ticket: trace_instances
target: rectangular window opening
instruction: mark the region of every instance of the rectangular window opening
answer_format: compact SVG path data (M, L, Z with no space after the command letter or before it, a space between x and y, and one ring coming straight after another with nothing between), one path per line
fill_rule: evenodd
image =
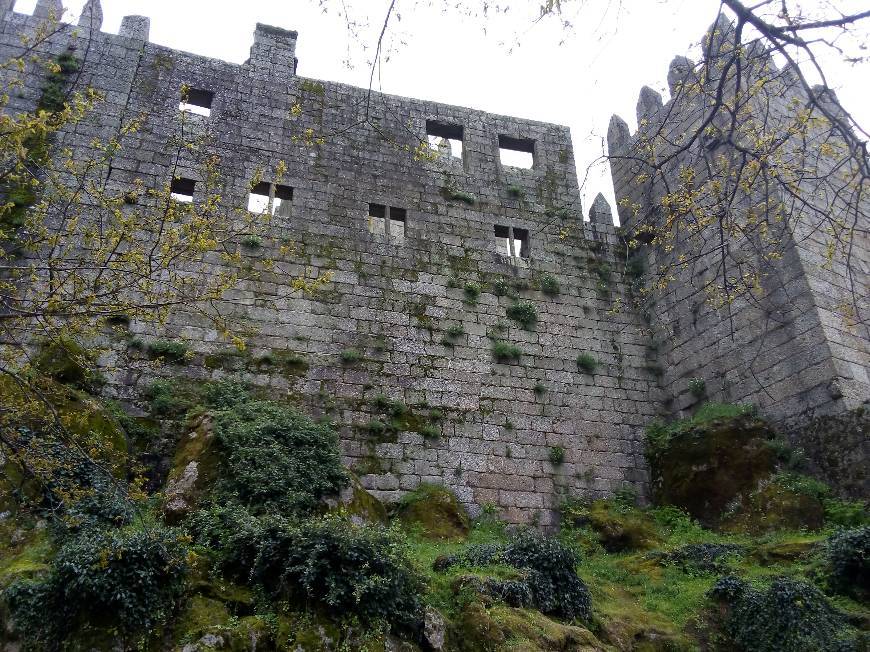
M529 230L516 227L511 227L500 225L495 225L494 232L496 243L496 251L501 255L518 258L529 258Z
M210 91L201 89L189 88L187 92L187 97L182 99L179 104L179 110L203 116L210 116L212 103L214 97L214 93Z
M405 234L405 227L407 211L402 208L390 207L389 235L392 237L397 237L404 238Z
M533 169L534 163L535 141L530 139L512 137L503 135L499 135L499 154L501 165L526 169Z
M369 232L373 234L384 235L386 234L386 206L384 205L370 203L368 214Z
M178 202L185 203L193 203L193 195L196 181L184 178L174 178L171 183L170 188L170 198Z
M426 127L427 138L430 149L438 152L442 156L462 159L463 155L464 127L460 125L445 123L433 120L426 120Z
M288 186L266 182L260 182L251 189L248 200L248 211L257 214L265 214L289 217L289 209L293 194L293 188Z

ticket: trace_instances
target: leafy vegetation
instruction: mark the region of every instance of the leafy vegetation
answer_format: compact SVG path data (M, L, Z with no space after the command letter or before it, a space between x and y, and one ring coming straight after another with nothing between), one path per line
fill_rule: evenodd
M285 514L305 514L311 512L323 496L337 492L348 481L339 457L337 433L329 425L315 422L291 407L268 401L250 401L241 403L215 413L215 432L222 451L221 459L222 471L217 489L230 499L237 500L257 513L274 512Z
M38 579L18 582L10 586L3 594L15 622L30 643L52 646L58 641L64 641L81 626L110 624L127 635L145 633L152 627L165 621L177 606L184 584L187 565L186 549L177 532L152 525L148 530L140 529L88 529L68 539L60 547L47 575Z
M361 361L363 357L361 353L357 349L353 348L348 348L341 351L340 358L342 363L348 365L352 365L357 363Z
M548 296L555 296L559 294L561 290L559 282L553 275L546 274L540 277L539 283L541 291Z
M146 351L150 357L156 359L158 358L170 363L177 364L183 363L187 360L188 352L188 347L184 342L176 340L168 340L158 339L148 343L146 347Z
M597 359L589 353L584 352L578 355L576 362L579 369L588 374L594 374L595 370L597 369L598 363Z
M492 354L495 360L500 363L515 363L519 361L522 355L522 350L514 344L502 341L495 341L492 345Z
M741 649L763 652L803 652L808 649L823 652L839 652L855 645L855 632L849 627L843 614L833 607L817 588L806 582L788 578L775 578L766 589L759 590L746 582L734 577L723 577L717 581L710 592L711 596L727 605L728 611L725 620L726 630Z
M537 321L538 317L536 308L533 303L526 301L520 301L511 305L506 308L506 313L508 317L516 322L522 327L526 329L531 329Z

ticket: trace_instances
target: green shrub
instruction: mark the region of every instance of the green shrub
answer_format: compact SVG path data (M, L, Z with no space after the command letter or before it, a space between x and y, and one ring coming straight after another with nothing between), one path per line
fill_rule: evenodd
M422 621L422 602L420 596L423 586L408 560L404 547L394 533L377 526L356 526L338 517L328 517L322 520L305 521L296 526L273 524L265 528L260 541L259 551L251 573L251 579L263 587L268 594L303 604L311 602L334 613L355 615L366 623L387 622L399 630L417 631Z
M452 324L446 331L446 335L452 339L458 338L465 333L464 328L461 324Z
M520 360L522 353L521 349L517 346L507 342L501 341L495 341L492 346L492 354L496 361L500 363L506 363L517 362Z
M475 303L479 297L481 292L481 287L478 283L469 281L465 284L464 288L464 292L466 300L470 303Z
M840 652L854 648L854 632L850 630L843 615L831 606L823 594L815 587L802 581L784 577L775 579L766 590L762 591L735 577L725 577L719 579L710 591L709 596L727 605L725 629L739 649L757 652Z
M477 201L474 194L449 187L444 187L441 192L447 199L460 201L473 206Z
M441 435L441 430L436 426L431 424L427 424L420 429L420 434L426 439L438 439Z
M507 194L511 197L516 199L520 199L525 196L525 192L519 185L512 184L507 187Z
M186 550L176 532L152 525L150 530L120 529L107 530L89 529L70 539L61 546L46 575L38 579L14 583L3 594L18 629L29 643L46 645L51 648L80 627L94 624L115 626L125 634L142 634L163 623L176 611L184 583L186 568Z
M244 583L247 582L258 553L265 521L282 521L283 517L276 515L263 519L256 518L244 507L233 501L215 501L192 513L183 523L194 544L208 549L209 553L215 560L217 566L229 579Z
M262 247L262 238L257 235L247 235L242 240L242 245L246 248L254 250L258 249Z
M548 455L548 458L551 464L555 466L561 465L564 461L565 457L565 449L560 446L555 446L550 448Z
M504 296L509 295L513 292L511 286L508 281L504 278L498 278L492 285L493 293L497 296Z
M579 618L587 621L591 615L591 599L587 587L577 575L575 569L580 560L572 550L553 538L546 537L535 531L525 531L508 544L503 553L503 558L506 563L516 568L530 570L527 581L537 607L541 612L569 619Z
M508 317L516 322L525 329L529 329L534 326L538 319L536 308L531 302L523 301L519 301L507 307L506 312Z
M560 285L557 279L551 275L547 274L540 278L540 287L542 292L550 296L557 296L560 292Z
M254 511L278 511L285 514L308 514L325 495L336 493L348 481L340 460L337 434L330 425L314 422L291 407L268 401L250 401L215 413L215 432L221 448L222 472L218 487L225 495L232 496Z
M598 366L598 362L596 358L590 354L586 352L579 354L576 360L578 368L588 374L593 374Z
M537 382L533 388L533 390L536 396L543 396L547 391L547 387L543 383Z
M828 539L825 553L828 565L829 582L834 590L861 599L870 598L870 525L858 528L837 532Z
M382 436L388 429L387 425L380 419L371 419L365 424L364 428L368 433L370 435L376 438Z
M697 398L704 396L706 389L706 384L704 380L700 378L693 378L688 381L688 389L691 394Z
M727 572L729 559L740 555L744 549L741 545L734 544L699 543L686 545L664 554L660 559L664 565L677 567L690 575L719 574Z
M350 365L357 363L362 359L362 355L357 349L353 348L349 348L342 351L340 355L340 358L343 364Z
M160 358L167 362L177 364L185 362L188 352L188 347L184 342L159 339L148 343L146 349L149 356L153 359Z

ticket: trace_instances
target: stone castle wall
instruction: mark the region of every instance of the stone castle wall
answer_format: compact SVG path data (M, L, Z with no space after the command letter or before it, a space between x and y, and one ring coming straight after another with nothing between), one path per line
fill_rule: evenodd
M654 293L646 306L661 356L662 388L674 416L690 410L701 400L689 390L694 379L705 381L705 400L754 403L791 433L794 442L816 458L851 459L850 469L826 479L856 495L867 494L869 478L859 461L870 455L865 421L822 445L815 434L803 433L800 425L815 417L859 410L870 398L867 316L870 312L870 237L863 227L870 213L867 179L861 180L847 154L842 137L832 130L790 69L780 70L760 48L748 48L742 55L744 99L752 92L749 119L766 120L768 133L792 126L798 111L807 111L810 126L806 140L794 138L772 156L771 166L794 171L796 191L786 193L777 181L765 189L761 176L747 187L722 185L735 194L730 207L734 214L752 211L764 218L763 227L740 242L717 231L717 222L693 235L679 232L671 249L659 241L638 247L638 255L648 270L659 270L673 264L673 277L662 292ZM706 133L685 150L682 143L706 121L733 40L734 28L723 18L713 26L703 42L709 46L709 59L700 67L680 56L673 60L668 75L671 98L666 104L652 88L642 89L637 109L639 129L633 136L619 116L611 121L608 140L620 218L628 233L636 233L642 224L663 225L662 199L678 190L682 173L690 168L696 176L695 187L702 188L720 161L727 160L737 170L742 159L738 149ZM742 270L735 262L747 261L747 268L765 270L760 279L761 292L745 296L717 310L711 306L704 286L723 283L722 247L731 261L728 276L738 276ZM839 248L833 259L825 253L835 226L857 226L848 238L847 255ZM659 172L645 162L652 157L664 161L680 150ZM713 129L729 122L724 114L712 120ZM724 96L730 100L734 84L726 82ZM822 102L835 107L835 98L820 96ZM695 202L713 204L702 194ZM686 266L674 265L681 255ZM764 258L774 251L783 257Z
M60 136L61 143L87 155L91 138L109 138L129 116L149 116L113 162L110 182L122 190L140 178L147 187L159 187L175 175L199 182L197 161L175 157L171 139L178 135L179 90L182 84L214 93L210 116L189 123L209 136L208 151L220 155L226 204L245 205L254 171L286 160L293 199L276 214L269 238L245 252L245 265L270 257L281 262L287 276L264 269L258 281L246 282L226 295L225 310L255 332L241 354L193 311L176 310L163 328L133 321L129 335L147 341L157 337L184 340L195 354L189 364L164 370L196 379L236 377L289 396L340 425L345 461L379 497L393 498L425 481L448 484L472 510L491 502L510 520L549 523L560 494L607 495L625 486L645 487L642 429L657 411L656 379L648 369L647 337L638 316L612 307L627 303L620 246L609 214L584 223L568 128L384 94L295 76L295 33L258 25L250 61L238 66L147 43L147 22L130 17L119 35L64 27L45 47L57 54L73 43L84 64L78 86L92 85L107 96L93 116ZM107 333L102 363L111 371L109 391L132 401L150 378L121 340ZM426 136L426 120L463 128L463 156L416 160L412 151ZM369 204L405 209L404 233L370 233ZM36 18L11 13L2 24L2 55L14 53L20 33L35 29ZM496 226L528 232L528 256L509 256L497 247ZM532 170L501 165L498 138L535 152ZM527 331L506 316L506 308L521 299L537 308L538 323ZM310 295L293 290L294 277L315 278L329 271L332 280ZM12 103L15 110L32 110L40 93L36 77ZM497 363L491 350L496 340L520 347L519 362ZM593 374L578 368L579 354L588 353L599 363ZM448 196L446 189L474 194L474 204ZM475 301L464 288L469 282L482 288ZM304 143L309 128L323 144ZM197 271L217 274L220 263Z

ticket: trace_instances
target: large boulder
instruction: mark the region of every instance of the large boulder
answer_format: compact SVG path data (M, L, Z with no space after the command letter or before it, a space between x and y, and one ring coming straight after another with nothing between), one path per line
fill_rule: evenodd
M743 498L723 520L721 524L721 529L732 532L744 532L752 534L759 534L779 530L818 530L823 527L825 518L824 506L817 496L802 491L775 477L769 481L763 481L759 488Z
M354 523L358 525L366 522L384 524L388 522L387 510L383 503L363 487L358 478L353 472L347 470L348 483L337 495L326 500L328 511L346 516Z
M568 520L574 527L588 527L595 535L602 547L608 552L618 552L646 550L656 547L661 541L650 518L638 509L606 500L597 500L585 505L573 505L563 510L563 518Z
M171 523L176 522L188 514L196 505L217 477L218 458L212 416L208 413L204 413L191 421L186 432L181 438L176 449L164 492L165 498L163 509L165 519Z
M454 540L466 538L470 528L470 519L465 509L450 490L440 485L421 484L418 488L403 497L396 506L396 515L402 523L412 529L418 530L424 537L435 540Z
M669 434L666 445L657 447L650 458L652 500L657 504L677 506L706 526L717 526L726 508L748 496L767 478L775 472L777 463L775 448L769 444L775 439L775 434L765 421L748 414L734 417L714 419L699 423L692 423Z

